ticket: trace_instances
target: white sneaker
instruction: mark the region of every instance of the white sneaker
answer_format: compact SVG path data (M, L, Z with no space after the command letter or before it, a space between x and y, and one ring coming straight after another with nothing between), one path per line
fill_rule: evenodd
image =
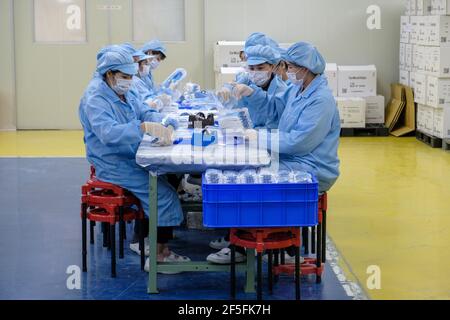
M222 237L222 238L214 240L209 243L209 246L213 249L217 250L221 250L225 248L228 248L230 244L230 242L225 240L225 237Z
M216 264L230 264L231 262L231 249L227 248L225 248L219 251L219 252L208 255L207 259L205 259L209 262ZM236 251L235 259L236 263L240 263L246 261L246 256Z
M185 262L190 262L191 260L190 258L183 256L181 256L173 252L171 252L171 254L167 257L164 258L162 262L178 262L176 263ZM147 258L144 266L144 270L147 272L149 272L149 258ZM174 272L162 271L158 271L158 273L165 274L177 274L181 272Z
M130 248L131 250L139 255L141 254L140 251L139 246L139 242L135 243L130 243ZM144 241L144 252L145 256L149 256L149 242L148 238L145 238Z
M285 257L285 264L295 264L295 256L291 256L286 252L284 253ZM267 263L268 261L268 254L265 254L263 257L263 261ZM300 257L300 264L304 263L305 261L305 260L301 255ZM271 261L274 261L274 257L272 258L273 260Z

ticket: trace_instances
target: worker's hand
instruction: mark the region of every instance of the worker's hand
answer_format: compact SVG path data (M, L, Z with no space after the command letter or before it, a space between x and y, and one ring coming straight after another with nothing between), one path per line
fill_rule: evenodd
M234 87L234 93L239 100L243 97L247 97L253 94L254 90L250 87L246 85L242 84L235 84Z
M171 126L168 128L158 123L149 122L145 122L141 124L141 129L143 132L148 134L155 138L158 138L158 143L162 146L172 145L173 139L172 141L173 129Z
M230 89L226 87L223 87L223 88L216 92L216 94L223 103L226 103L231 99L232 93Z
M170 106L172 103L172 97L164 93L165 94L161 94L157 96L157 99L161 101L163 106Z
M147 105L152 109L158 111L162 110L164 106L163 102L160 99L156 98L154 99L150 99L146 101Z
M258 139L258 131L253 129L249 129L245 130L244 136L250 141L254 141Z
M171 127L174 129L172 130L177 130L179 128L179 124L178 120L169 116L166 116L162 121L162 125L166 126L167 127Z

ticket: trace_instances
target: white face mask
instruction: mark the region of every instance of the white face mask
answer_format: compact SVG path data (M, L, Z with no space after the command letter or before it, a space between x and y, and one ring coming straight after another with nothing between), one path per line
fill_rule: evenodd
M139 70L139 73L140 77L144 77L148 75L149 75L150 71L150 65L146 64L142 66L143 71Z
M271 74L271 72L269 71L249 71L249 79L258 86L260 87L266 84L270 78Z
M150 62L150 65L149 66L151 70L154 70L159 67L160 63L161 62L156 59L152 59Z
M130 90L133 80L124 79L120 78L115 78L116 82L116 84L114 85L112 85L112 89L119 95L124 95Z
M296 72L288 72L287 75L289 79L292 84L300 87L300 89L303 89L304 82L304 78L300 79L297 79L297 75L300 71L300 70Z

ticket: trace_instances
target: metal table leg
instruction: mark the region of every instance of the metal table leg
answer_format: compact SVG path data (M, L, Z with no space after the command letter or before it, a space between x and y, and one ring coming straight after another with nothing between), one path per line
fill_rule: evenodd
M230 245L231 255L230 275L231 297L234 300L236 297L236 260L235 258L236 254L236 249L234 245Z
M326 261L326 212L324 209L322 212L323 217L322 218L322 242L321 240L322 246L322 262L325 263Z
M262 253L258 252L257 259L257 300L260 301L262 300Z
M245 292L248 293L254 293L255 291L255 249L248 249L246 250L247 254L246 275L247 280L246 285Z
M150 254L149 256L150 264L149 276L148 287L148 293L153 294L159 293L157 286L157 234L158 214L157 183L158 177L149 174L149 186L150 190L149 195L149 243Z
M273 294L273 268L272 264L273 256L273 250L268 250L268 275L269 293L272 294Z
M87 272L87 238L86 240L87 234L87 208L86 204L82 204L82 268L83 272Z

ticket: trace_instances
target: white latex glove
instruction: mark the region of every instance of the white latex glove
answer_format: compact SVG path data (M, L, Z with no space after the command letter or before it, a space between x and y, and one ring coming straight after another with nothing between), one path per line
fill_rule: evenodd
M232 93L230 89L226 87L224 87L215 93L224 103L227 103L230 99L232 95Z
M253 94L254 90L250 87L246 85L242 84L235 84L234 87L234 92L236 96L238 99L239 100L243 97L247 97Z
M245 130L244 136L250 141L254 141L258 139L258 131L253 129L249 129Z
M158 123L149 122L145 122L141 124L141 130L145 133L147 133L153 137L159 139L159 143L161 146L165 146L172 145L173 139L172 140L173 132L173 128L172 126L166 127Z
M157 98L158 99L162 102L163 106L170 106L172 103L172 97L166 94L160 94L162 95L158 95Z
M147 104L150 108L155 110L158 111L162 110L162 109L164 106L163 102L160 99L156 98L154 99L150 99L146 101Z

